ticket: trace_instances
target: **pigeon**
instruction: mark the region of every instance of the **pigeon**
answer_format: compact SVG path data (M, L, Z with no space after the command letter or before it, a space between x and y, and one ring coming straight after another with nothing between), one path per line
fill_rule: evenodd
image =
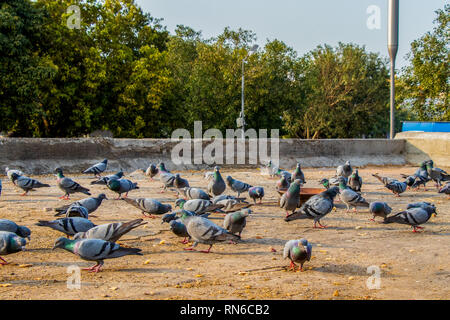
M218 201L216 201L215 205L222 205L223 207L219 209L218 210L218 211L227 213L234 212L247 208L251 207L253 204L249 204L248 202L243 202L239 200L241 198L238 198L234 199L225 199Z
M105 194L103 194L103 193L98 195L98 197L91 197L80 200L72 203L72 204L59 207L54 209L54 210L58 213L54 215L57 216L65 215L68 209L73 206L76 205L81 206L87 209L89 214L93 213L95 211L99 208L102 203L103 200L108 200Z
M189 184L188 180L186 179L181 178L180 174L178 173L176 174L175 175L175 179L173 183L174 187L177 188L179 194L179 189L183 188L190 187Z
M449 199L450 199L450 183L449 181L446 185L439 190L439 193L447 194Z
M417 175L419 176L416 176L414 181L411 187L412 189L419 190L421 185L423 185L424 189L424 191L427 191L426 187L426 183L430 181L431 180L428 176L428 174L426 177L422 175Z
M316 228L316 223L318 223L320 227L318 228L327 228L321 224L320 225L320 220L332 211L334 206L334 199L339 192L339 187L331 187L331 188L319 194L312 197L303 204L299 210L285 218L286 222L292 221L298 219L314 219L314 228Z
M161 219L162 221L162 223L160 224L166 223L170 223L170 221L180 219L183 215L192 216L196 216L196 213L181 209L173 212L164 214ZM205 214L203 215L200 216L206 217L209 215L207 214Z
M19 176L23 176L25 175L22 171L18 170L10 169L7 167L5 168L5 172L7 176L11 181L12 182L15 184L15 182L12 177L13 172L14 173L18 175Z
M286 211L286 218L289 214L289 210L290 211L294 212L296 209L300 207L300 197L301 181L297 178L290 186L287 192L283 194L283 195L280 200L280 208L285 209Z
M200 251L205 253L209 253L211 248L213 244L218 242L231 241L236 242L241 238L238 236L233 234L221 227L213 223L213 222L206 218L198 216L191 216L184 214L182 215L181 220L185 225L188 233L194 241L192 247L183 249L193 251L196 246L200 243L210 245L207 251Z
M158 166L158 169L160 173L160 179L163 183L163 190L161 190L161 194L162 193L169 187L174 187L175 175L174 175L169 171L165 168L165 164L161 162Z
M246 218L253 212L249 209L244 209L244 210L227 214L224 219L223 223L223 227L231 233L234 234L238 233L239 237L241 237L241 234L243 230L246 225Z
M328 190L330 187L330 181L327 179L325 178L321 180L318 182Z
M108 181L107 186L109 189L119 194L118 198L116 200L120 199L122 194L126 192L125 197L127 197L129 192L129 191L137 189L139 189L138 185L127 179L123 179L115 180L117 179L110 180Z
M254 200L255 205L256 203L256 199L258 199L261 201L259 202L261 205L264 194L264 188L259 186L255 186L257 187L253 187L248 190L249 197Z
M312 245L305 239L298 240L289 240L285 245L283 253L283 259L290 258L290 266L289 270L295 271L296 266L295 262L300 263L299 270L303 272L303 264L307 261L311 260L312 249Z
M224 205L218 203L213 205L212 201L208 200L198 199L189 200L187 201L183 199L177 199L175 203L175 206L180 207L180 210L181 209L193 212L198 215L208 212L212 212L218 209L220 209L224 207Z
M28 238L28 240L30 240L31 230L28 228L24 226L20 226L18 225L14 222L10 220L4 219L0 219L0 231L5 231L14 233L20 237L23 238Z
M362 182L362 178L359 176L357 168L354 173L351 174L349 179L348 181L348 185L353 191L357 192L361 192Z
M114 174L105 176L106 177L101 177L97 180L91 182L90 184L93 185L95 184L100 185L107 185L108 181L112 179L117 179L115 180L121 179L124 175L123 171L122 170Z
M198 188L194 188L186 187L180 189L182 195L183 195L189 199L191 200L193 199L197 199L210 200L210 196L203 190Z
M91 193L89 193L89 189L83 187L79 184L71 179L64 176L61 168L57 168L55 171L57 172L57 182L58 186L61 190L65 192L65 194L59 198L62 199L68 200L70 195L71 194L79 192L87 195L91 195Z
M14 171L11 176L14 184L20 188L25 191L22 195L23 196L27 195L29 191L35 189L35 188L50 187L50 185L41 183L37 180L24 176L20 176L16 173Z
M150 177L151 180L153 180L153 177L157 175L159 172L159 171L156 165L152 163L151 163L147 169L145 171L145 175Z
M294 171L292 175L291 180L295 180L298 179L303 183L301 184L306 184L306 182L304 174L301 169L301 167L300 163L297 163L296 169Z
M369 203L358 193L354 191L350 188L346 186L343 180L342 179L339 187L340 191L340 198L342 202L346 204L347 208L347 212L349 212L351 206L353 207L355 212L357 211L356 207L359 206L365 207L369 207Z
M394 215L389 216L385 218L383 223L387 224L394 223L405 224L409 225L413 227L413 232L417 232L417 229L424 229L418 225L426 223L430 218L433 213L436 214L436 207L428 206L424 208L419 207L417 208L411 208L401 212Z
M126 202L141 210L143 215L152 219L157 218L153 215L162 215L168 212L172 211L172 206L169 204L163 204L157 200L148 198L139 198L135 199L127 198L121 198ZM150 215L148 217L146 213Z
M89 219L89 214L88 209L85 208L85 207L78 205L73 205L66 210L66 218L75 217L79 217L87 219Z
M231 176L227 176L226 181L227 181L227 185L234 191L238 193L238 198L240 195L240 193L247 192L252 186L246 183L242 182L238 180L233 179Z
M217 196L212 199L211 200L213 204L216 204L224 200L235 200L236 202L243 203L248 203L244 200L246 200L246 198L240 198L230 195L221 195Z
M105 224L94 227L85 232L80 232L74 235L74 240L81 239L100 239L105 241L114 242L118 241L122 236L134 229L140 226L147 224L147 222L143 223L143 219L138 219L127 222L122 222Z
M207 190L208 193L213 196L218 196L222 194L225 190L226 189L226 185L220 173L220 169L217 165L214 169L214 173L213 176L208 185Z
M427 170L429 177L436 183L438 190L441 186L441 182L450 181L450 175L442 169L433 167L433 161L431 160L426 164Z
M6 260L1 257L1 255L7 255L19 252L25 250L26 243L25 239L12 232L4 231L0 231L0 261L1 259L0 265L5 265L9 263Z
M407 187L407 183L405 182L401 182L395 179L384 177L382 177L377 174L373 174L374 178L375 177L383 183L385 187L391 191L398 197L399 197L401 193L405 192Z
M373 214L373 218L369 220L376 222L375 221L375 217L377 216L385 218L391 213L392 209L386 202L372 202L369 207L369 211Z
M272 178L276 176L280 177L285 176L287 181L290 183L292 178L290 173L289 172L278 167L274 165L273 164L271 160L270 160L267 166L267 167L269 170L270 175Z
M57 248L62 248L77 255L84 260L91 261L96 261L97 264L84 270L88 270L95 273L99 272L105 261L102 260L116 258L129 255L142 255L141 249L133 248L125 248L115 243L99 239L90 239L72 240L62 237L56 240L53 250Z
M82 172L83 173L87 174L90 173L94 174L95 176L100 178L101 176L100 174L104 172L106 170L108 161L109 160L105 159L101 162L96 164Z
M191 237L187 231L187 229L183 222L182 223L180 219L175 219L177 220L171 220L169 223L170 228L173 233L179 237L183 237L185 239L180 243L186 244L188 243L191 238Z
M417 203L412 203L407 205L407 209L420 208L424 209L428 207L430 207L436 209L434 204L427 202L415 202Z
M283 195L289 189L290 183L285 176L282 176L278 182L277 180L276 189L279 194L279 195Z
M49 227L54 230L62 232L68 236L72 236L79 232L85 232L94 227L97 226L89 220L84 218L78 217L72 217L70 218L64 218L51 221L39 221L36 225L38 226Z
M352 174L353 170L350 164L350 161L348 161L344 164L346 165L342 165L338 166L336 172L338 177L339 176L343 176L347 178Z

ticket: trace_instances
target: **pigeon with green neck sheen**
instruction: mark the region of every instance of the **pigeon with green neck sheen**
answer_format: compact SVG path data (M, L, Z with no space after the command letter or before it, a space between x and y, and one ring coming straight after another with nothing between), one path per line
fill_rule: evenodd
M83 270L88 270L95 273L99 272L104 263L104 260L109 259L117 258L129 255L142 255L141 249L133 248L125 248L115 243L97 239L90 239L72 240L62 237L57 239L53 248L53 249L60 248L79 256L82 259L88 261L95 261L96 265Z
M306 261L310 261L312 252L312 245L305 239L298 240L289 240L285 245L283 253L283 259L290 258L290 266L289 270L295 271L296 262L300 264L299 270L303 272L303 266Z
M301 167L300 163L297 163L296 169L294 171L291 179L294 180L298 179L303 183L301 184L306 184L306 182L304 174L302 170L301 171Z
M241 234L246 225L246 218L253 212L249 209L244 209L244 210L227 214L224 219L223 223L223 227L231 233L234 234L238 233L239 237L241 237Z
M354 191L345 184L344 181L341 181L339 186L340 192L340 199L346 204L347 208L347 212L349 212L351 206L353 207L355 212L357 211L357 207L360 206L365 207L369 207L369 203L358 193Z
M86 174L91 173L100 178L102 173L106 170L108 161L109 160L105 159L103 161L96 164L83 171L82 173Z
M15 172L11 174L11 178L14 184L18 187L25 191L22 195L23 196L27 195L29 191L30 191L36 188L50 187L50 185L41 183L37 180L24 176L20 176L16 173Z
M25 250L26 240L23 238L12 232L4 231L0 231L0 265L5 265L9 263L4 259L1 256L7 255L19 252Z
M289 188L290 187L290 183L285 176L282 176L278 182L277 180L276 189L279 194L279 195L283 195Z
M157 218L153 215L162 215L168 212L172 211L172 206L169 204L164 204L157 200L148 198L139 198L135 199L127 198L123 198L121 199L142 211L143 216L147 217L147 213L149 218Z
M0 219L0 231L5 231L14 233L20 237L24 238L28 238L30 240L31 231L28 227L22 226L17 225L16 223L10 220L6 219Z
M301 181L297 179L290 186L286 193L284 193L280 200L280 208L284 209L286 212L286 218L289 214L289 211L292 211L292 213L298 208L300 207L300 197Z
M361 192L362 182L363 184L362 178L359 176L357 168L353 174L352 172L352 174L348 180L348 185L353 191L357 192Z
M71 194L78 193L82 193L87 195L91 195L91 193L89 193L89 189L83 187L72 179L65 177L61 168L57 168L55 171L57 172L57 183L59 188L65 193L64 195L59 198L62 199L68 200L70 195Z
M264 188L259 186L255 186L257 187L253 187L248 190L249 197L254 200L255 205L257 199L261 200L259 201L260 205L264 196Z
M215 243L227 241L231 241L235 242L240 239L240 237L232 234L228 231L221 227L213 223L213 222L206 218L198 216L191 216L184 214L182 215L181 220L185 225L188 233L191 237L194 242L191 248L185 248L185 250L189 250L193 251L198 244L198 243L207 244L211 246L205 251L200 251L205 253L209 253L211 248Z
M118 198L116 200L120 199L122 194L125 193L125 197L127 197L129 192L132 190L139 189L138 185L127 179L121 179L117 180L113 179L114 180L109 180L107 185L109 189L119 194Z
M333 210L334 204L334 199L339 192L339 187L331 187L331 188L319 194L314 196L309 199L303 204L299 210L285 218L285 221L288 222L299 219L314 219L314 228L317 228L316 225L318 222L320 228L327 228L321 224L320 221L323 218Z
M222 177L220 173L220 169L217 165L214 169L214 173L208 185L207 190L208 193L213 196L218 196L222 194L225 190L226 188L226 184Z

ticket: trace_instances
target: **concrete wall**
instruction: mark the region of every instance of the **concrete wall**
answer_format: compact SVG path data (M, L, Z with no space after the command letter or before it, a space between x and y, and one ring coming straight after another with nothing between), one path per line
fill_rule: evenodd
M450 133L413 132L403 132L397 134L395 138L396 139L406 140L405 148L406 162L413 164L418 164L426 160L432 159L435 163L435 166L450 167Z
M171 159L172 149L179 143L166 139L122 139L100 138L52 139L10 138L0 138L0 167L2 171L7 166L21 169L30 174L44 174L53 173L56 167L62 167L65 171L76 173L105 158L109 160L108 171L112 171L122 169L128 172L147 167L152 162L164 161L168 168L185 169L205 169L214 165L197 164L187 165L175 165ZM334 167L348 160L355 166L376 165L402 165L406 163L404 151L405 147L405 140L364 139L311 140L285 139L279 143L280 167L292 169L298 161L305 167ZM229 163L226 158L226 148L224 139L223 144L224 157L221 166L246 167L254 167L266 164L271 156L272 147L269 140L267 144L267 152L258 152L259 157L256 162L250 163L248 155L249 143L253 148L258 143L254 140L247 142L245 160L244 164L236 165L237 157L241 156L243 152L235 152ZM209 141L200 142L196 140L202 150L209 145ZM194 148L191 152L193 160Z

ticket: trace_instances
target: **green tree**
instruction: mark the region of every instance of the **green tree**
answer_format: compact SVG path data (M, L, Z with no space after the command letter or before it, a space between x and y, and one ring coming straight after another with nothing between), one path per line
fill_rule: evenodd
M411 52L407 55L410 61L410 65L404 68L402 76L400 80L400 88L398 101L401 109L412 113L412 118L425 121L450 121L450 102L449 98L450 92L450 55L449 51L450 35L450 4L446 4L444 8L436 11L437 17L434 22L435 26L433 30L427 33L419 39L412 42L411 47Z

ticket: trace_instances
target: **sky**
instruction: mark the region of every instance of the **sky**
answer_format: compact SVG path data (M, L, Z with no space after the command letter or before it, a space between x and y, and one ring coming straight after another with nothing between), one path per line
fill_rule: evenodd
M302 55L322 44L335 45L339 42L347 43L351 42L360 45L365 45L368 51L377 52L388 58L387 45L387 20L388 0L234 0L136 0L139 5L154 17L164 19L162 23L172 34L178 25L182 24L191 27L195 30L202 31L203 37L208 38L218 36L227 26L233 29L241 28L255 32L257 36L256 44L263 46L269 40L279 39ZM400 0L399 27L399 46L396 63L397 70L408 64L405 56L410 50L410 43L433 29L433 21L436 16L435 11L443 8L450 0ZM375 11L371 10L372 6L379 8L379 26L376 25ZM366 25L369 19L372 23L372 30Z

